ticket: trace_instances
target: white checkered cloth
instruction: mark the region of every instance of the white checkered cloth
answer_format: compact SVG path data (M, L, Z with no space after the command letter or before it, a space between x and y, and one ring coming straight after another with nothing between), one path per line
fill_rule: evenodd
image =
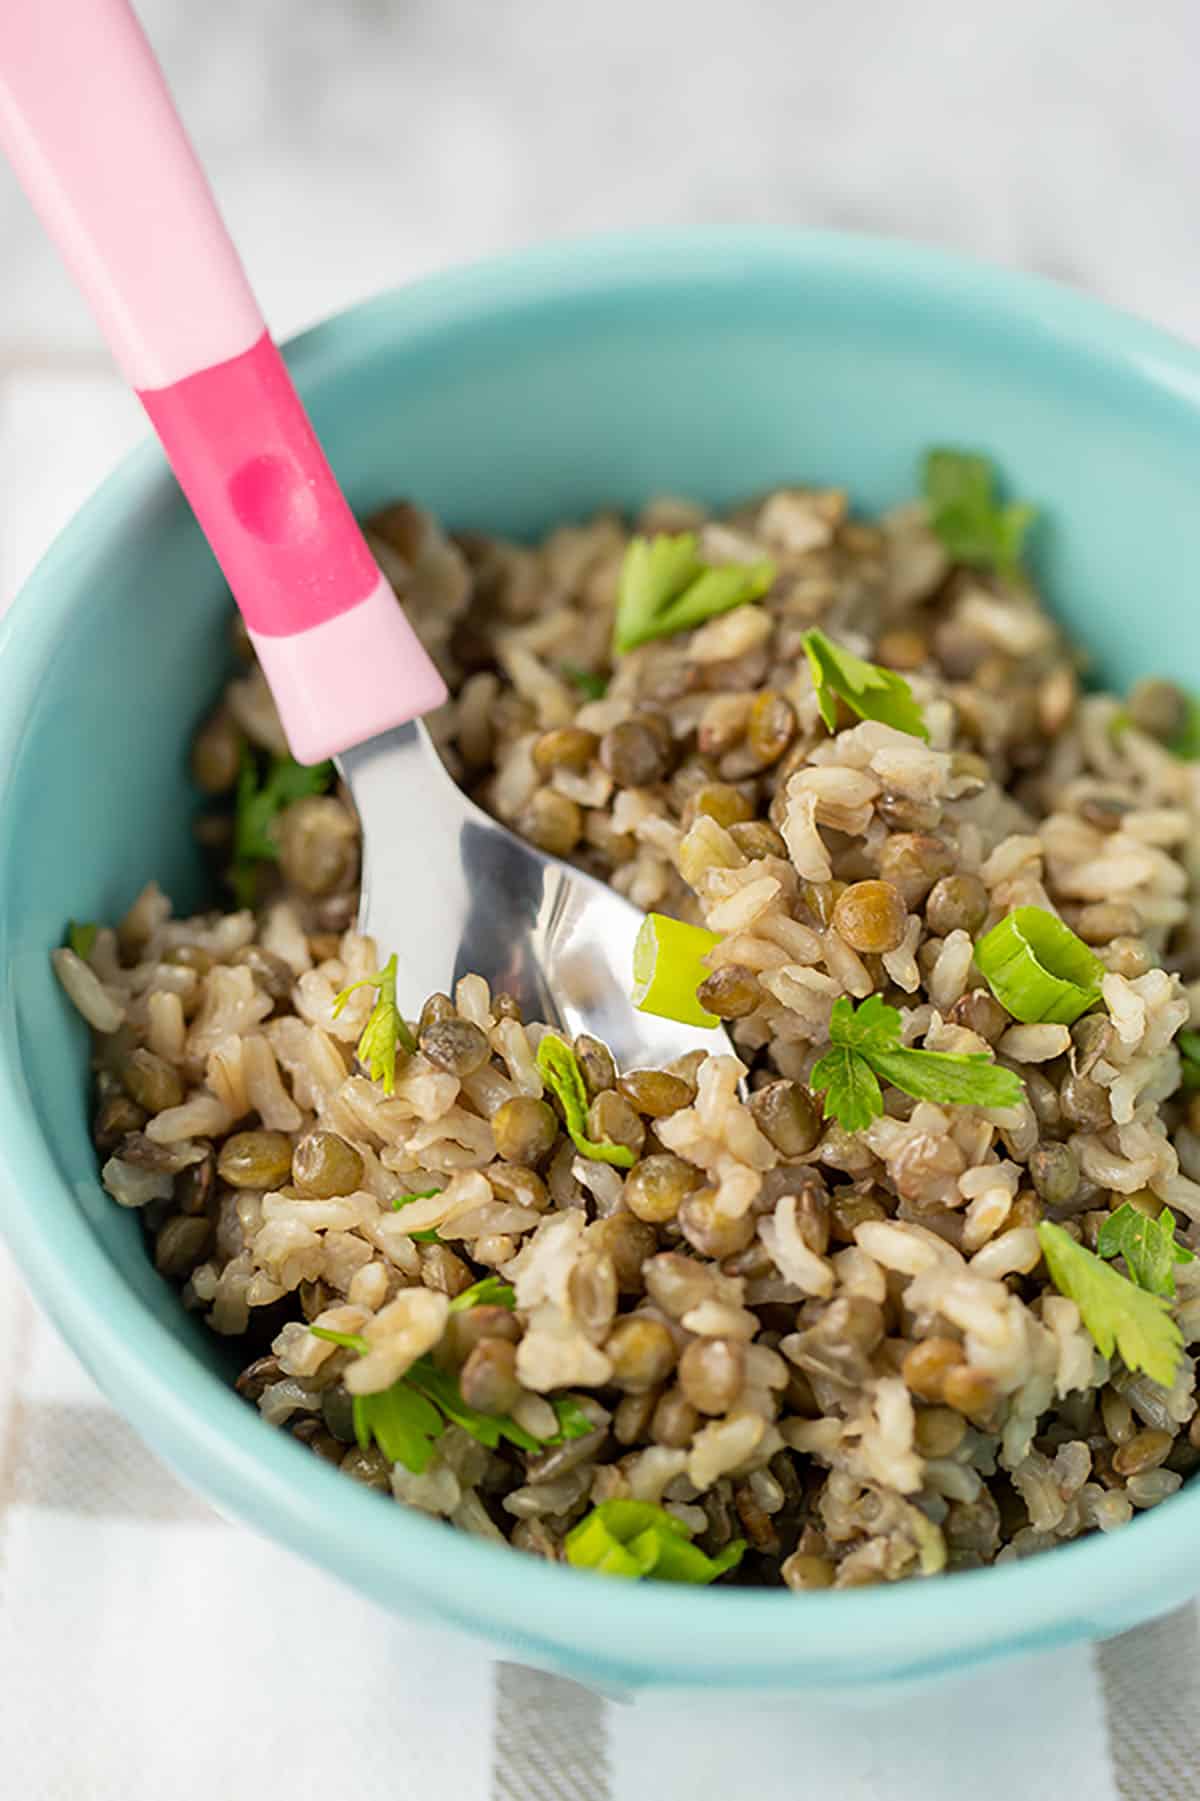
M1200 1795L1200 1635L1194 1606L1107 1644L1009 1664L902 1701L761 1707L605 1701L575 1684L492 1660L484 1648L397 1621L282 1550L225 1522L177 1483L108 1406L31 1301L4 1251L0 1253L0 1794L29 1801L291 1801L338 1795L369 1801L731 1801L796 1801L811 1794L841 1801L1062 1801L1183 1801Z

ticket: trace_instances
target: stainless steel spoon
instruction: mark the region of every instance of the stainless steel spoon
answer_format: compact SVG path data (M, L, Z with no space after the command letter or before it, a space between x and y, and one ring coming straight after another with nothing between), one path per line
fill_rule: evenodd
M659 1062L711 1041L711 1035L635 1013L629 997L638 912L609 889L518 841L461 795L442 768L418 719L445 700L445 688L378 569L335 480L266 327L158 66L127 0L40 0L0 7L0 141L81 286L120 364L143 404L241 608L294 753L306 763L338 754L362 819L366 847L361 925L398 964L398 1000L410 1016L428 993L471 971L518 998L526 1017L597 1035L625 1065Z
M458 976L476 972L520 1002L524 1019L543 1021L573 1034L584 1031L606 1042L621 1068L658 1066L695 1049L716 1049L722 1035L638 1012L631 1003L634 941L643 915L607 885L528 845L481 810L452 782L420 721L381 734L337 758L362 819L365 846L360 928L398 958L397 996L402 1014L412 1018L431 990L451 993Z

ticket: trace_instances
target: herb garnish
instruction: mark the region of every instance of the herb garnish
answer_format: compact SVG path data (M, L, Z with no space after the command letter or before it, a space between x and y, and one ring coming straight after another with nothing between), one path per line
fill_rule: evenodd
M536 1055L536 1063L546 1085L560 1102L568 1131L578 1150L586 1158L625 1168L631 1167L636 1160L633 1150L628 1146L611 1141L593 1141L585 1135L588 1106L586 1088L578 1060L573 1050L557 1035L547 1034L540 1041Z
M947 1104L971 1104L991 1108L1014 1106L1023 1098L1023 1083L1014 1073L996 1066L986 1054L952 1054L905 1048L901 1043L902 1021L899 1011L874 994L857 1007L844 995L834 1003L830 1025L830 1050L815 1064L809 1081L815 1091L825 1090L824 1113L849 1132L861 1131L884 1112L879 1077L914 1098Z
M1024 539L1036 516L1036 509L1026 504L1002 504L995 499L995 472L989 460L981 455L950 449L933 449L924 458L923 483L932 529L957 563L993 571L1011 580L1023 576L1020 558Z
M636 1580L651 1576L659 1580L705 1585L737 1566L746 1548L744 1540L734 1540L713 1558L691 1543L692 1530L666 1509L652 1503L630 1500L612 1500L599 1503L569 1531L564 1542L568 1562L573 1566Z
M836 729L838 697L860 718L876 721L927 741L929 734L906 679L893 671L867 662L835 642L815 627L804 633L804 643L822 719L831 733Z
M333 1006L333 1017L338 1017L353 993L364 986L373 986L379 989L378 999L357 1044L356 1055L368 1070L372 1080L381 1080L386 1095L394 1092L397 1046L412 1054L416 1049L416 1043L407 1024L399 1013L396 997L397 973L397 957L394 953L382 970L351 984L336 996Z
M382 1391L353 1397L353 1422L358 1446L366 1451L374 1439L390 1462L400 1463L414 1473L422 1473L432 1459L435 1444L448 1423L458 1425L487 1448L496 1449L503 1438L527 1453L588 1434L596 1428L576 1402L565 1396L551 1403L560 1429L548 1439L539 1440L506 1415L487 1415L469 1406L463 1399L456 1378L439 1369L428 1357L422 1357L396 1382ZM365 1337L313 1325L308 1328L315 1337L365 1356L371 1347Z
M622 654L648 641L681 632L765 594L775 580L775 565L769 561L715 565L706 564L699 554L697 537L693 532L676 535L660 534L651 539L635 535L626 550L619 577L613 648Z
M290 756L272 756L264 779L260 780L259 765L248 747L244 746L237 788L231 877L236 902L240 908L254 905L258 863L279 860L279 846L272 827L279 813L295 800L326 792L334 780L334 769L331 761L305 767Z
M1103 1260L1123 1256L1131 1279L1140 1289L1173 1299L1176 1291L1174 1265L1195 1261L1193 1253L1175 1240L1176 1219L1165 1204L1157 1217L1150 1217L1126 1201L1104 1221L1097 1238L1097 1253Z
M1140 1370L1165 1387L1173 1385L1183 1347L1182 1334L1163 1296L1143 1290L1076 1241L1061 1226L1044 1220L1037 1229L1046 1264L1056 1289L1077 1303L1083 1324L1103 1355L1110 1358L1116 1348L1129 1371Z

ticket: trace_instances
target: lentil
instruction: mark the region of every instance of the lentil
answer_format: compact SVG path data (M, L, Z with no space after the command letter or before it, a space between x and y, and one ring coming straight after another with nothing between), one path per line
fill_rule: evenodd
M669 726L659 715L639 714L612 727L599 742L599 757L603 766L620 788L649 787L667 774L671 760L672 740Z
M512 1342L504 1338L484 1337L470 1351L464 1363L459 1377L460 1391L466 1404L487 1415L501 1415L510 1413L520 1396L520 1384L516 1375L516 1349Z
M127 1096L149 1115L181 1105L184 1097L184 1085L179 1072L163 1059L147 1049L138 1047L119 1066L118 1073Z
M802 1157L813 1150L821 1137L822 1123L818 1108L809 1091L798 1083L786 1079L773 1082L756 1092L751 1098L750 1108L761 1131L780 1153L788 1157Z
M647 1070L635 1070L621 1077L617 1084L617 1091L639 1114L652 1119L665 1118L691 1104L695 1094L694 1087L679 1077L665 1071Z
M1159 1467L1169 1455L1174 1443L1173 1435L1160 1429L1148 1428L1136 1433L1117 1449L1112 1459L1112 1466L1117 1475L1128 1478Z
M746 729L746 746L755 763L764 769L777 762L791 742L796 730L795 714L790 704L783 695L768 689L761 692L756 696L750 708Z
M516 821L516 829L532 843L549 855L565 857L575 850L583 833L583 813L576 801L550 787L543 787L536 791Z
M949 876L954 868L954 857L944 840L930 833L892 833L885 842L880 853L879 866L882 879L894 886L901 896L907 909L914 910L925 900L934 884Z
M701 1415L715 1416L727 1413L736 1400L744 1380L745 1354L742 1346L734 1340L715 1338L695 1339L686 1346L679 1360L678 1380L683 1396Z
M645 1141L645 1128L636 1111L625 1096L613 1090L606 1090L599 1093L589 1106L587 1118L587 1136L595 1142L611 1142L626 1146L639 1154Z
M191 756L191 773L196 785L207 795L215 796L230 792L237 785L245 741L230 713L223 707L217 709L202 726L193 741Z
M987 917L989 902L987 891L978 877L968 874L945 875L935 883L926 901L925 916L928 929L941 937L957 930L962 930L975 937Z
M222 1181L235 1188L270 1190L277 1189L290 1179L292 1168L292 1144L288 1135L282 1131L248 1130L233 1135L222 1145L218 1158L218 1173Z
M735 1218L722 1211L718 1204L716 1190L706 1187L698 1189L683 1198L678 1209L677 1220L684 1237L704 1257L720 1259L745 1249L755 1236L755 1221L750 1213Z
M594 733L578 727L559 727L544 733L535 741L532 751L534 766L543 777L550 777L557 769L566 769L580 774L585 773L599 746L599 740Z
M307 796L286 806L277 818L275 829L279 845L279 861L285 880L306 895L317 897L331 895L352 885L358 875L359 839L357 822L340 800L331 796Z
M664 1152L644 1157L634 1168L626 1179L623 1195L625 1204L635 1217L652 1225L662 1224L675 1218L683 1201L698 1187L702 1179L699 1172L690 1164L672 1153Z
M907 912L899 891L890 882L870 880L853 884L840 895L834 907L832 921L834 928L851 948L862 953L885 953L898 947L903 938L907 921Z
M705 782L688 795L681 812L681 823L686 830L699 815L709 817L725 828L752 820L754 812L753 803L739 788L729 783Z
M491 1121L497 1154L511 1164L536 1165L549 1155L558 1137L559 1126L556 1114L546 1101L519 1094L503 1103L493 1116Z
M612 1362L612 1382L626 1392L643 1393L658 1388L671 1372L676 1363L676 1347L671 1333L660 1321L637 1316L631 1316L618 1322L609 1336L604 1349Z
M963 1348L957 1341L943 1337L930 1337L913 1345L903 1360L901 1374L907 1386L922 1400L937 1403L946 1398L946 1381L951 1372L964 1364Z
M364 1178L364 1163L361 1154L342 1137L330 1131L318 1129L311 1132L296 1145L291 1159L291 1181L301 1195L317 1198L329 1198L351 1194L362 1186Z
M419 1049L430 1063L462 1079L472 1074L488 1062L491 1052L487 1037L480 1027L465 1019L453 1017L431 1023L418 1037Z
M697 1000L703 1009L721 1019L739 1019L749 1016L762 1004L766 997L753 971L735 962L723 965L706 977L697 990Z
M586 1034L580 1034L575 1039L573 1048L581 1070L589 1099L593 1099L602 1091L614 1088L616 1083L616 1071L614 1061L607 1047L598 1040Z

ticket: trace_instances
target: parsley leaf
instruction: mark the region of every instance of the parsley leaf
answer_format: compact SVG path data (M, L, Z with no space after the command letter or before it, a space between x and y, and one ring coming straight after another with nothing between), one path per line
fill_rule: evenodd
M835 1002L830 1020L830 1050L814 1065L809 1082L816 1091L825 1090L824 1114L850 1132L861 1131L884 1111L879 1077L914 1098L942 1103L1002 1107L1013 1106L1022 1098L1023 1084L1013 1072L997 1067L985 1053L965 1055L910 1049L900 1045L902 1022L900 1012L873 994L856 1008L845 995Z
M508 1416L485 1414L471 1407L463 1400L456 1379L423 1357L412 1366L403 1380L435 1404L450 1422L458 1425L487 1448L496 1449L502 1439L506 1439L518 1448L532 1453L542 1449L542 1442L526 1431Z
M836 729L837 714L836 701L839 696L859 718L877 721L927 741L929 734L907 681L896 672L868 663L829 638L816 627L804 633L804 642L821 716L830 732Z
M692 1530L666 1509L652 1503L627 1500L611 1500L599 1503L567 1533L564 1543L567 1561L574 1566L637 1580L648 1576L667 1581L706 1585L736 1566L747 1548L744 1540L733 1540L713 1559L691 1542Z
M559 1424L559 1432L545 1441L548 1446L585 1436L596 1429L595 1424L572 1397L561 1397L551 1403Z
M636 1160L634 1152L628 1146L610 1141L592 1141L586 1135L588 1103L582 1072L574 1051L557 1035L547 1034L540 1041L536 1055L536 1063L546 1085L560 1102L568 1131L577 1148L584 1157L625 1168L631 1167Z
M1185 1029L1179 1033L1175 1041L1181 1057L1181 1076L1182 1086L1186 1089L1200 1088L1200 1031Z
M700 557L695 533L660 534L651 539L634 536L625 554L619 577L613 648L624 653L652 639L674 635L765 594L775 580L775 565L767 560L750 564L708 565Z
M609 678L601 673L590 671L578 666L568 664L562 666L561 673L587 700L598 700L605 697L609 685Z
M506 1415L487 1415L465 1403L455 1377L438 1368L429 1357L422 1357L396 1382L383 1391L353 1397L353 1419L357 1443L366 1451L374 1439L390 1462L402 1464L412 1472L421 1474L433 1457L435 1443L448 1422L459 1426L487 1448L495 1450L503 1439L522 1450L534 1454L548 1445L579 1437L596 1429L577 1403L565 1397L553 1404L560 1431L542 1442ZM365 1356L370 1347L365 1337L310 1325L309 1330L317 1337Z
M403 1379L381 1391L353 1397L353 1423L358 1444L365 1452L374 1439L389 1462L402 1464L413 1473L422 1473L433 1459L437 1440L445 1428L442 1416L430 1400Z
M1116 1348L1129 1371L1141 1370L1164 1387L1172 1386L1183 1349L1183 1337L1164 1297L1144 1291L1070 1237L1061 1226L1044 1221L1036 1228L1054 1287L1077 1303L1083 1323L1102 1354L1110 1358Z
M847 996L839 997L832 1011L830 1034L831 1042L867 1055L893 1050L901 1044L902 1020L898 1009L885 1004L879 994L873 994L856 1006Z
M985 1053L959 1054L905 1048L894 1051L875 1053L871 1060L878 1075L914 1099L952 1105L976 1105L988 1108L1003 1108L1017 1105L1022 1100L1023 1084L1014 1072L997 1066Z
M439 1188L396 1196L392 1203L393 1210L399 1211L406 1206L416 1201L432 1197L441 1192ZM439 1243L437 1231L432 1229L414 1231L409 1234L414 1242Z
M818 1061L811 1072L810 1085L816 1091L825 1090L824 1117L835 1119L844 1130L851 1133L862 1131L883 1112L883 1097L877 1078L865 1057L844 1046L834 1046Z
M1174 1264L1195 1261L1193 1253L1175 1240L1176 1221L1170 1209L1164 1206L1157 1218L1151 1218L1126 1201L1106 1219L1098 1235L1097 1254L1105 1259L1123 1256L1131 1279L1140 1289L1174 1299L1176 1290Z
M297 799L326 792L333 782L334 770L331 761L305 767L290 756L272 756L264 779L260 780L258 764L248 747L244 745L237 789L231 876L236 902L241 907L253 906L256 884L256 864L266 861L279 861L279 846L273 830L274 821L282 809Z
M994 470L988 458L952 449L935 449L927 453L924 463L924 490L929 506L931 526L955 561L973 567L990 569L1010 579L1021 577L1021 550L1027 532L1036 517L1036 508L1022 504L999 505L994 494Z
M95 922L77 923L73 920L68 923L67 936L68 947L82 960L87 961L94 946L99 928Z
M481 1305L499 1306L512 1310L516 1305L515 1292L511 1284L494 1275L489 1275L474 1283L451 1300L448 1307L451 1313L462 1311Z
M372 1080L382 1080L385 1095L394 1092L397 1045L410 1054L416 1051L416 1043L407 1024L400 1015L396 999L397 957L394 953L382 970L351 984L336 996L333 1006L335 1019L344 1008L351 994L366 985L379 988L379 997L358 1041L355 1054L368 1070Z

